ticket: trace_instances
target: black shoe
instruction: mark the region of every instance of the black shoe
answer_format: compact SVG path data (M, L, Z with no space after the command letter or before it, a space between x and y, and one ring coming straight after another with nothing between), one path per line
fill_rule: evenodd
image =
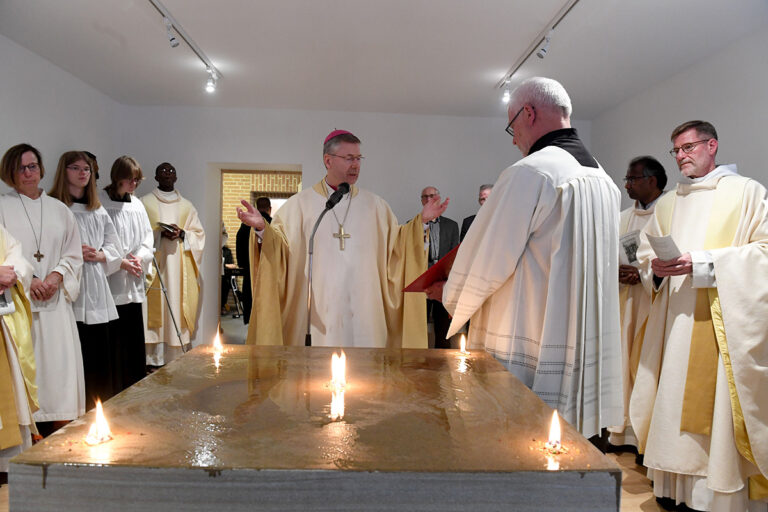
M0 486L5 485L8 483L8 473L6 472L0 472Z
M678 510L674 499L666 497L656 497L656 502L665 510L673 511Z
M687 506L685 503L680 503L682 504L677 505L676 510L678 512L701 512Z

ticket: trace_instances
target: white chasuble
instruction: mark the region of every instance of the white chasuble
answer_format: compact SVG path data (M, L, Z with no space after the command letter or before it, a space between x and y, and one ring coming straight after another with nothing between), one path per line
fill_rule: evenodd
M154 240L153 232L144 206L141 200L132 196L130 201L113 201L105 191L101 191L99 198L114 224L119 239L123 250L121 257L125 258L129 253L140 259L143 272L148 272L152 263ZM127 271L120 269L108 276L109 285L116 305L123 305L131 303L143 303L145 299L144 280L143 276L133 276Z
M640 281L636 285L620 284L619 296L621 321L623 391L624 407L624 420L622 424L610 427L610 441L614 446L628 445L637 446L637 441L629 423L629 399L637 368L642 341L651 301L651 295ZM623 210L620 217L620 236L633 232L642 231L653 215L655 203L644 209L636 202L634 206Z
M425 294L404 294L401 289L426 270L426 256L420 215L401 227L387 203L377 195L353 185L351 190L322 220L315 235L312 271L312 304L311 333L313 346L383 347L427 348ZM265 230L260 244L252 237L252 246L256 254L252 259L253 303L247 342L251 344L304 345L307 326L308 244L311 231L327 200L327 186L323 181L292 197L281 207ZM340 223L349 237L342 240L345 248L341 249Z
M11 290L11 297L16 308L16 312L0 316L0 472L7 472L9 459L31 446L31 432L37 432L31 415L37 408L37 388L35 382L35 370L34 351L31 334L31 312L24 292L28 287L32 277L32 265L23 258L21 244L12 237L4 228L0 225L0 266L13 266L17 277L17 283Z
M122 248L114 226L106 210L102 207L92 210L88 210L85 204L74 203L69 207L75 216L79 229L82 243L102 252L106 258L105 262L84 262L81 280L81 290L77 300L73 303L73 310L76 320L89 325L109 322L118 318L114 300L106 277L119 270L122 259Z
M154 235L155 255L171 306L172 312L181 334L181 342L187 345L196 328L200 282L199 270L201 263L205 241L205 235L195 207L176 191L166 192L157 189L142 198ZM151 284L147 292L146 311L144 317L147 324L145 339L148 365L161 366L179 357L182 353L178 337L153 268L148 278ZM185 239L170 240L160 235L161 229L157 222L179 225L185 232Z
M83 264L81 241L75 217L66 205L42 192L40 196L34 200L13 191L0 197L0 215L6 228L22 245L24 258L33 265L33 274L43 280L53 271L60 273L63 278L58 290L51 299L41 302L29 298L33 321L32 325L39 404L39 410L34 413L34 421L73 420L85 412L84 378L80 342L72 307L72 303L78 298ZM43 255L38 262L34 255L38 253Z
M619 424L623 416L620 335L618 300L618 226L620 194L616 186L602 169L583 166L566 150L555 146L548 146L520 160L502 173L489 198L479 211L459 250L443 294L444 307L454 316L447 336L453 335L471 318L468 343L471 348L483 348L505 363L512 373L586 437L599 433L601 428Z
M768 472L768 296L768 191L756 181L736 175L735 166L720 166L704 177L678 184L676 191L659 199L653 219L645 228L648 235L670 234L682 253L705 251L712 257L700 267L695 256L693 274L664 278L654 295L646 328L637 375L630 402L630 418L657 489L662 486L668 491L686 489L688 494L676 497L696 509L716 510L726 502L746 503L748 477ZM694 314L700 289L717 298L711 304L717 348L712 384L713 401L707 422L709 433L685 431L683 409L687 380L701 375L702 369L689 366L695 321ZM644 284L651 290L653 286L650 262L655 256L644 236L638 254ZM725 224L731 225L730 231L718 233L716 228ZM694 397L705 396L706 388L696 390Z

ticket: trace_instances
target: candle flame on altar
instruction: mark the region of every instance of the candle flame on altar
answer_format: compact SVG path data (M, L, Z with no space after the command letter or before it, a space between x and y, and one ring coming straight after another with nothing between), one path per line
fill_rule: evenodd
M343 390L346 385L346 357L344 352L342 351L340 356L334 352L332 356L331 366L332 374L331 385L335 391Z
M103 412L101 401L97 399L96 404L96 418L85 438L85 442L90 445L96 445L107 442L112 439L112 434L107 421Z
M332 399L330 407L330 418L333 420L341 420L344 416L345 410L344 389L332 391Z
M213 348L213 358L217 372L220 366L220 361L223 351L223 347L218 330L217 329L217 333L214 338L212 346Z
M466 350L466 337L463 333L460 338L460 352L463 354L469 354L469 351Z
M552 455L548 455L547 458L547 468L545 469L552 471L556 471L560 469L559 463Z
M561 447L561 430L557 410L554 410L552 418L549 433L548 442L546 443L546 447L556 453L558 453Z

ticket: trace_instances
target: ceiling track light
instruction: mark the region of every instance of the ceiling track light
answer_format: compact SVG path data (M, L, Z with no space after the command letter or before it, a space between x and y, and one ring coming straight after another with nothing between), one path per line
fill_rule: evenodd
M536 53L540 58L544 58L549 50L549 43L554 30L564 19L577 4L581 0L567 0L558 12L545 27L536 37L525 51L515 62L510 69L496 85L497 88L505 88L516 72L520 69L530 56Z
M508 80L505 80L506 85L503 97L502 96L502 101L504 104L508 104L511 98L510 85L511 79L506 79Z
M178 47L180 43L173 33L173 25L170 20L166 17L164 17L163 20L166 27L167 37L168 37L170 46L174 48Z
M160 0L148 0L151 5L158 11L163 18L163 22L165 26L169 42L172 48L179 46L179 39L185 43L202 62L209 76L206 81L205 90L210 93L215 92L218 80L222 78L221 72L216 68L212 62L172 15Z
M541 59L545 58L549 49L550 42L554 31L554 28L549 31L550 32L546 35L544 43L539 49L536 53L536 56Z

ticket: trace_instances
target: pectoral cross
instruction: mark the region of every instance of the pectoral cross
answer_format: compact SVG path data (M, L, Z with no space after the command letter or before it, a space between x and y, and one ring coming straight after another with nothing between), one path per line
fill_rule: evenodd
M352 236L349 234L345 233L343 225L339 225L339 231L340 232L332 234L334 238L338 238L340 243L340 250L344 251L345 247L345 239L349 238Z
M39 248L38 250L33 256L39 263L44 256L44 255L40 253Z

